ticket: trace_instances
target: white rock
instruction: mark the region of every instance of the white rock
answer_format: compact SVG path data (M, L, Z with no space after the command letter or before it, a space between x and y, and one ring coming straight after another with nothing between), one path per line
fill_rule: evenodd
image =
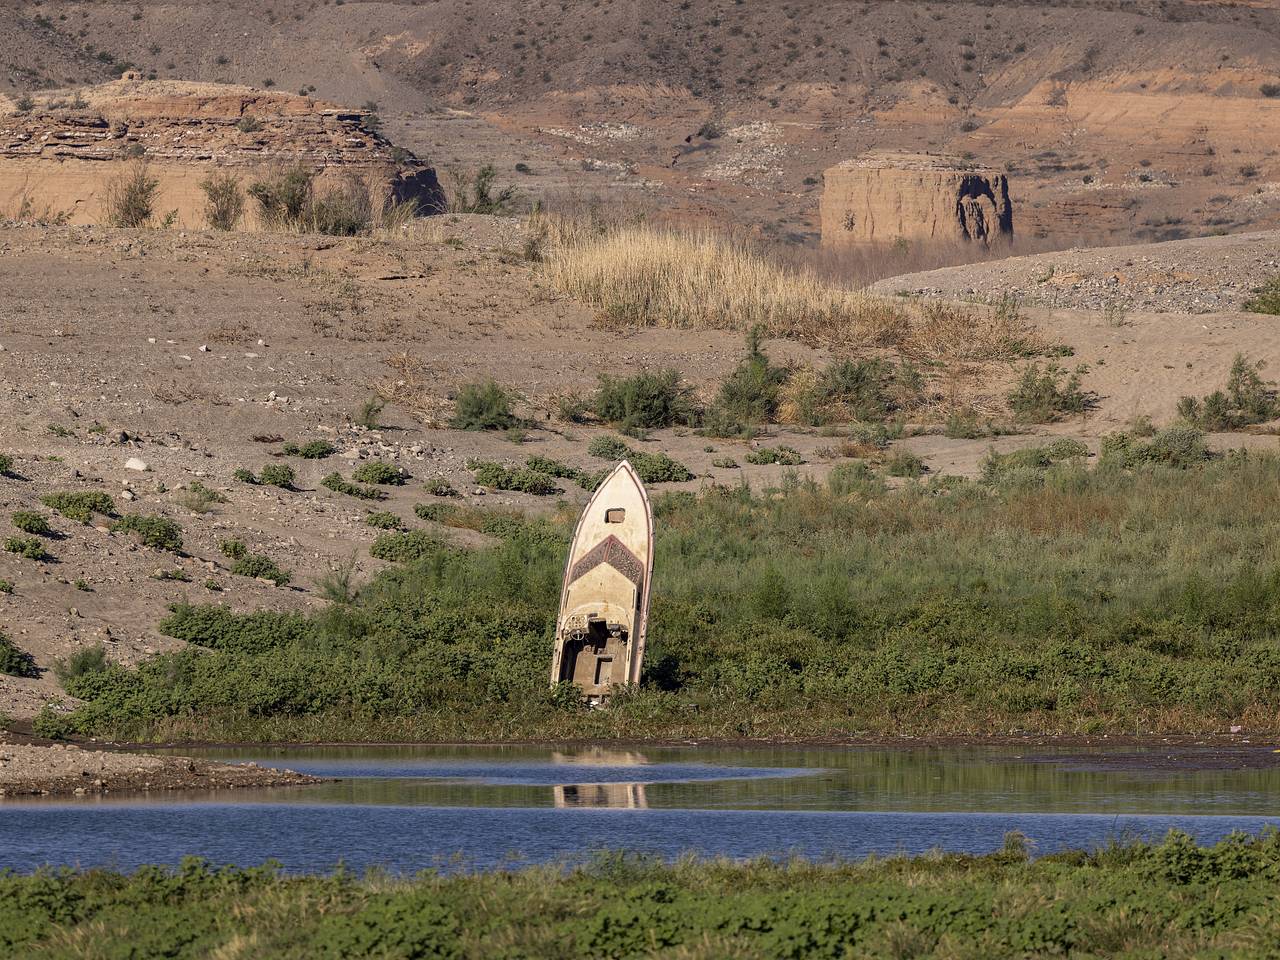
M150 469L149 465L141 459L135 457L126 461L125 466L126 469L140 472L148 472Z

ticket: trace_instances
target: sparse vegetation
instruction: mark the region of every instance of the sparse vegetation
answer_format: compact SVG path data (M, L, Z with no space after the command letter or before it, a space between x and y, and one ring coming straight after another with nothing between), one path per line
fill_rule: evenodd
M234 575L271 581L278 586L285 586L290 582L291 574L277 566L275 562L265 555L251 553L243 542L237 539L223 540L220 546L221 553L233 562L230 572Z
M45 517L34 511L19 510L13 513L11 518L14 526L24 533L47 537L53 535L54 531Z
M388 511L369 513L365 518L366 524L377 529L388 530L400 530L404 528L404 523L398 515Z
M366 487L347 481L337 471L327 475L320 481L321 485L336 492L367 500L381 500L386 499L388 493L375 487Z
M333 444L325 440L314 440L301 445L293 442L288 442L283 445L282 451L284 455L300 457L304 459L324 459L334 454L337 450Z
M206 198L205 217L208 224L213 229L225 231L235 230L244 216L245 200L239 179L229 172L212 172L202 180L199 185Z
M385 407L385 400L377 396L371 396L362 403L352 418L354 424L370 430L375 430L379 428L379 419Z
M278 487L284 489L293 489L296 481L296 475L294 469L287 464L271 463L263 466L258 475L258 481L262 484Z
M467 464L473 472L477 484L492 489L519 492L542 496L548 496L561 492L552 477L527 467L508 467L492 461L483 461L477 460Z
M357 467L352 476L356 482L386 485L402 485L408 480L408 474L401 468L393 464L377 460L370 460Z
M112 532L130 533L135 534L143 545L157 549L179 552L183 543L181 526L173 520L160 516L147 516L134 514L125 516L111 525Z
M518 198L517 189L509 185L500 189L496 187L497 170L493 165L485 165L473 173L458 169L448 170L448 177L451 187L449 192L448 209L450 213L467 214L507 215Z
M445 498L451 498L461 496L448 480L440 479L436 479L425 484L425 492L433 496Z
M615 461L628 460L643 483L685 482L695 478L693 473L683 464L662 453L651 453L633 449L617 437L600 436L593 439L588 446L588 453L598 458Z
M601 376L592 404L596 416L626 432L671 426L676 424L693 425L698 417L692 397L692 389L684 383L678 370L666 369L657 372L646 371L627 377Z
M396 563L407 563L419 560L438 552L441 547L440 539L423 530L413 530L404 532L390 533L378 537L369 550L373 558Z
M1280 275L1270 279L1262 286L1256 289L1253 297L1244 302L1243 309L1250 312L1272 315L1280 315Z
M139 228L147 226L152 222L156 198L160 183L158 178L152 176L148 164L140 160L132 163L122 172L106 181L103 197L103 215L105 223L109 226L127 228Z
M15 554L25 559L36 561L44 561L52 559L52 555L47 551L42 541L36 537L8 537L4 542L4 548L7 552Z
M211 511L215 504L228 502L228 497L208 487L200 481L196 480L187 484L185 489L177 491L173 496L174 502L194 513L202 514Z
M1217 431L1236 430L1280 417L1280 408L1273 385L1262 380L1259 372L1264 366L1263 361L1251 362L1242 354L1237 354L1233 360L1225 390L1217 390L1201 399L1185 396L1180 399L1177 406L1178 415L1189 424L1202 430Z
M782 445L777 447L762 447L751 452L746 455L747 462L757 465L770 465L775 464L791 466L803 464L804 460L798 451L788 446Z
M919 456L909 451L897 451L885 462L885 472L891 477L917 478L923 475L926 469L924 462Z
M416 203L399 203L384 185L373 178L365 179L354 173L348 173L322 191L316 188L316 172L301 164L283 168L263 179L249 185L248 194L256 203L258 218L266 229L345 236L357 236L405 223L417 213Z
M23 678L34 678L40 676L37 668L33 657L25 651L17 647L8 636L0 631L0 674Z
M714 436L752 436L756 425L771 421L776 417L781 389L790 374L786 368L773 365L762 346L762 329L757 326L751 328L746 334L746 354L732 373L722 383L717 396L705 417L705 428L707 433Z
M519 422L512 411L513 396L496 382L491 380L466 384L459 389L455 404L455 411L449 426L455 429L470 430L505 430L518 426Z
M1018 382L1006 397L1010 411L1017 420L1028 423L1047 423L1060 419L1063 415L1083 412L1089 407L1090 397L1081 389L1081 374L1079 370L1069 374L1058 365L1050 363L1042 370L1037 362L1026 367Z
M70 692L74 690L77 682L85 678L104 674L112 668L103 645L97 644L76 650L64 658L56 659L53 663L53 670L60 683Z
M86 524L91 523L95 514L111 517L116 515L116 507L111 497L105 493L84 491L64 491L46 495L41 498L41 503L67 518Z

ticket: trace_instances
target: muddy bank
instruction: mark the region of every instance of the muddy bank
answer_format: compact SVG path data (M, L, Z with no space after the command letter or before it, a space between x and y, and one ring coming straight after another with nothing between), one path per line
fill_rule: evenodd
M321 779L288 770L236 764L217 763L191 758L84 749L72 744L41 745L0 742L0 798L35 795L96 795L132 792L152 792L178 790L204 790L293 785L316 783Z

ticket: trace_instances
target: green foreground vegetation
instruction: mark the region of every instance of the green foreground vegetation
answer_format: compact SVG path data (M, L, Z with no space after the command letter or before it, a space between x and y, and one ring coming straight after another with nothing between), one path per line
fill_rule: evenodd
M1172 834L1158 845L1134 844L1028 859L1021 837L1012 834L999 853L979 857L941 854L846 863L683 861L672 864L611 853L574 869L547 867L472 875L424 873L408 880L375 875L284 876L271 867L213 869L194 859L175 871L147 866L130 875L65 870L24 876L0 875L0 955L36 958L385 958L686 958L989 958L1057 955L1077 957L1272 957L1280 935L1280 835L1272 831L1255 838L1235 834L1214 847L1198 847L1186 835Z
M505 740L539 738L802 737L913 734L1208 732L1240 722L1253 732L1277 730L1280 699L1280 457L1237 454L1210 460L1198 433L1178 427L1148 439L1109 437L1099 466L1088 469L1074 440L989 458L980 481L913 480L893 492L861 462L837 468L824 485L796 476L782 490L756 495L742 487L663 495L656 500L658 549L644 684L619 694L609 710L584 710L573 688L546 689L556 610L571 512L531 519L503 512L473 512L472 522L495 539L491 547L464 550L431 528L383 533L373 552L395 564L362 586L338 575L320 586L334 602L316 616L271 612L236 614L217 606L178 606L161 628L194 646L127 669L111 665L68 673L63 684L87 703L69 715L42 713L35 730L48 736L96 735L135 740Z

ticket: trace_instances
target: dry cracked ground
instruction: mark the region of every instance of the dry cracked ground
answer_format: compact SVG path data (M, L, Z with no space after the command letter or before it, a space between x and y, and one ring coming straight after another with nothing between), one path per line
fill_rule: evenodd
M471 503L544 510L585 497L571 482L560 497L538 498L479 489L464 464L471 456L519 462L534 453L597 469L586 442L605 428L564 424L552 416L558 396L591 391L599 374L674 365L707 397L742 354L739 332L605 329L588 307L559 293L522 257L522 223L488 218L439 218L391 239L358 239L0 226L0 451L15 458L11 474L0 478L0 521L21 508L41 511L56 529L49 563L0 552L0 576L14 585L0 600L0 627L44 669L39 680L0 676L0 712L21 722L50 700L66 702L49 666L77 648L103 643L114 661L130 663L178 644L156 630L170 603L225 602L237 608L316 608L318 580L354 554L358 579L377 570L367 548L378 533L364 519L373 510L390 510L415 527L414 504L433 501L425 485L444 478ZM995 300L1007 289L1028 299L1027 314L1050 341L1070 345L1098 406L1082 417L995 440L951 440L928 428L895 443L922 456L932 472L974 474L985 451L1034 444L1046 433L1097 440L1139 414L1169 422L1178 396L1219 387L1237 351L1275 365L1280 358L1276 319L1241 312L1240 297L1277 270L1280 234L1256 234L1145 247L1063 252L885 281L885 293ZM667 429L643 442L688 464L697 476L688 490L712 483L776 484L787 468L745 464L745 445ZM164 514L182 526L181 554L151 549L100 519L87 525L63 518L40 504L47 493L105 491L123 513ZM501 434L450 431L451 392L485 376L519 392L531 426L523 443ZM373 505L320 486L322 476L373 458L401 466L411 478ZM218 543L234 536L292 573L288 586L233 575ZM819 432L780 428L762 442L794 445L808 461L798 471L821 477L840 456ZM285 461L298 473L292 490L239 482L234 471ZM280 458L283 443L328 440L338 451L327 459ZM795 343L773 342L769 352L786 363L822 363L824 353ZM388 399L372 430L354 424L361 407L375 395ZM226 499L194 511L187 487L197 481ZM1216 444L1275 448L1274 435L1215 437ZM1119 289L1134 306L1107 310ZM1106 304L1093 299L1095 281L1107 287ZM711 461L728 456L742 467L716 468ZM998 396L1016 370L988 386ZM1160 284L1182 285L1162 298Z

